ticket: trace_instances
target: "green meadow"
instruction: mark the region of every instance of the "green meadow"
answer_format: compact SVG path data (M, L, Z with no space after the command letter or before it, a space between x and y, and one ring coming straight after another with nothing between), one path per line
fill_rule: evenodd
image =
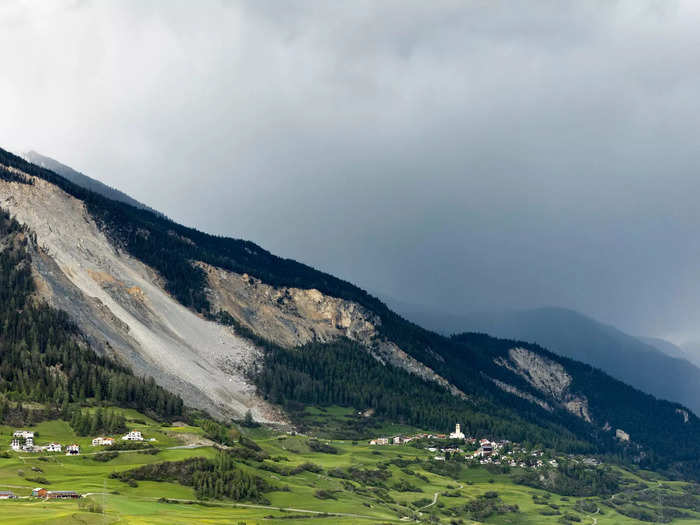
M122 451L110 461L100 461L95 457L107 447L91 447L91 437L78 437L64 420L44 422L30 428L38 434L35 441L39 446L52 441L81 444L81 455L10 452L0 459L0 489L13 491L20 498L0 501L0 522L17 524L193 524L292 524L297 523L328 524L425 522L430 523L556 524L573 523L604 525L641 523L617 511L616 505L628 501L633 505L657 508L660 502L637 500L645 490L663 490L668 494L687 495L689 486L681 482L670 482L651 476L619 471L625 482L620 493L612 496L587 498L566 497L514 483L513 476L517 469L504 472L464 466L450 474L431 467L434 453L408 445L376 447L368 445L367 441L321 440L334 448L336 453L320 452L309 447L309 437L285 434L264 428L242 429L243 433L255 441L271 458L263 461L240 460L240 468L252 472L277 488L265 494L270 503L238 502L223 500L197 501L193 488L174 482L139 481L134 485L112 478L110 474L149 464L198 457L214 458L218 451L212 446L202 444L202 428L191 426L164 426L134 411L122 410L128 420L128 428L139 429L158 451ZM31 489L39 486L52 490L75 490L86 496L79 501L47 501L31 498ZM679 509L668 506L664 523L700 523L700 513L687 508ZM349 469L385 473L382 484L328 474ZM464 510L466 505L490 504L497 501L499 509L477 521ZM308 463L315 464L317 472L308 471L287 475L260 468L267 464L290 469ZM8 451L13 428L0 426L0 444ZM85 503L94 504L91 512Z

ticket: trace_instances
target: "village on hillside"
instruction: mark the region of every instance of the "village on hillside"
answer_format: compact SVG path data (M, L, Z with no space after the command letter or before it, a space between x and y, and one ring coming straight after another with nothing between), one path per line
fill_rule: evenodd
M36 445L34 441L35 435L34 431L22 430L16 430L13 434L13 438L10 443L10 448L14 451L19 451L31 453L48 452L62 452L64 447L61 443L53 442L40 446ZM116 438L99 436L92 439L92 446L113 446L116 442ZM145 441L140 430L132 430L120 438L123 441ZM65 451L66 455L80 455L80 445L73 443L65 446ZM153 438L148 441L155 441Z
M429 452L435 454L432 458L436 461L444 461L451 458L462 457L466 461L486 465L502 465L527 469L538 469L546 467L559 468L559 463L555 457L550 457L545 451L537 449L528 449L516 443L506 440L493 440L486 438L478 439L467 436L461 431L461 425L457 423L454 431L449 434L437 434L421 433L408 436L396 435L398 436L376 438L369 441L369 445L378 446L415 444L429 442L424 448ZM590 466L596 466L600 462L594 457L581 457L581 463ZM437 446L441 441L446 442L446 446Z
M35 444L36 432L27 430L15 430L9 447L14 451L19 452L37 453L44 452L54 452L61 453L64 449L67 456L80 455L80 445L72 443L65 446L57 442L53 442L40 446ZM48 490L42 487L32 489L31 496L36 498L47 499L77 499L82 497L78 492L71 490ZM92 439L92 447L109 447L115 445L117 438L99 436ZM120 441L129 441L134 442L145 441L140 430L132 430L120 437ZM11 491L0 491L0 499L14 499L18 497ZM156 441L152 437L149 441Z

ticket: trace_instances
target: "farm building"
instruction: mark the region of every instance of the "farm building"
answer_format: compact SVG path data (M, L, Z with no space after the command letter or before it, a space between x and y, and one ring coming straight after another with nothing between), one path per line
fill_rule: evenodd
M66 455L78 455L80 452L80 448L78 444L71 444L66 447Z
M141 432L137 430L132 430L127 434L122 437L122 440L141 441L145 440L144 439Z
M74 491L47 491L45 496L49 499L77 499L81 497L80 494Z
M113 445L115 441L113 438L107 437L97 437L92 440L92 445L95 446L109 446Z
M13 492L9 491L0 491L0 499L12 499L16 498L16 496Z

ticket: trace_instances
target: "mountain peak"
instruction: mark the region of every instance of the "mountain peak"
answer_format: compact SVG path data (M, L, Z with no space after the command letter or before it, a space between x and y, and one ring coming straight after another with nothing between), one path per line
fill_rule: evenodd
M110 199L130 205L140 209L147 210L162 215L152 208L121 191L105 184L98 180L88 176L50 157L41 154L34 150L30 150L20 154L20 157L31 163L51 171L63 177L73 183L83 188L94 192Z

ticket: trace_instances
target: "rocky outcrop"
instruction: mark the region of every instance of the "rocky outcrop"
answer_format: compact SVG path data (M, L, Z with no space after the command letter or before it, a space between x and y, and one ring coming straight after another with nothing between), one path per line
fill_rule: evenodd
M628 433L621 429L616 429L615 433L615 437L619 440L625 442L629 442L630 440L630 436Z
M362 344L378 360L406 370L424 379L438 383L457 396L466 397L461 391L427 366L410 356L395 344L379 336L378 329L381 323L380 317L357 303L326 295L315 289L304 289L289 287L273 287L251 276L232 272L197 261L198 266L206 272L209 288L208 297L215 311L225 310L240 323L261 337L283 347L292 348L311 342L329 342L339 337L344 337Z
M235 335L232 330L202 318L178 303L159 286L159 279L151 269L114 247L86 212L83 203L44 180L33 178L32 185L0 180L0 207L7 209L19 222L28 226L36 234L33 262L35 278L41 297L57 307L67 311L98 351L110 353L131 366L136 373L153 376L159 384L181 395L188 405L208 410L216 417L240 416L250 408L256 418L263 421L277 421L282 417L258 397L246 373L260 359L259 350L247 340Z
M382 340L368 348L372 355L383 363L388 363L398 368L401 368L428 381L431 381L439 384L454 395L467 400L467 396L463 392L429 367L418 361L399 348L395 343L386 340Z
M322 294L319 290L270 286L251 276L230 272L198 261L199 266L205 271L209 285L209 298L215 310L225 310L239 322L260 336L281 346L291 348L314 341L327 342L341 336L369 345L376 335L376 328L381 322L378 316L356 303Z
M572 382L572 378L561 364L525 348L516 347L509 350L508 358L500 357L493 360L496 364L507 369L521 377L534 388L557 403L566 410L590 423L591 418L586 397L573 394L569 388Z
M683 422L687 424L688 422L689 424L689 414L687 410L678 408L674 411L678 414L683 418Z
M47 181L16 172L34 184L23 184L0 179L0 207L7 209L20 223L27 225L36 236L33 258L33 270L40 297L70 315L97 351L107 353L132 367L137 374L152 376L162 386L181 395L188 405L206 410L218 417L240 416L250 408L257 420L274 422L284 420L284 416L257 396L249 374L261 361L261 350L233 329L205 319L183 306L164 291L160 275L112 244L88 214L83 203ZM210 298L215 309L225 310L254 333L285 347L295 347L312 341L327 342L341 336L362 343L377 360L402 368L427 380L437 382L456 395L465 395L431 369L403 352L397 345L378 336L380 317L356 303L328 296L314 289L275 288L249 276L236 274L198 262L208 277Z
M563 394L571 383L571 376L567 373L562 365L524 348L511 348L509 352L509 359L497 358L496 363L507 368L513 372L521 376L536 389L556 399L561 399Z
M542 408L550 412L554 411L553 410L552 406L545 401L527 392L524 392L513 386L497 379L493 378L489 378L491 381L504 391L526 400L530 402L538 405Z

